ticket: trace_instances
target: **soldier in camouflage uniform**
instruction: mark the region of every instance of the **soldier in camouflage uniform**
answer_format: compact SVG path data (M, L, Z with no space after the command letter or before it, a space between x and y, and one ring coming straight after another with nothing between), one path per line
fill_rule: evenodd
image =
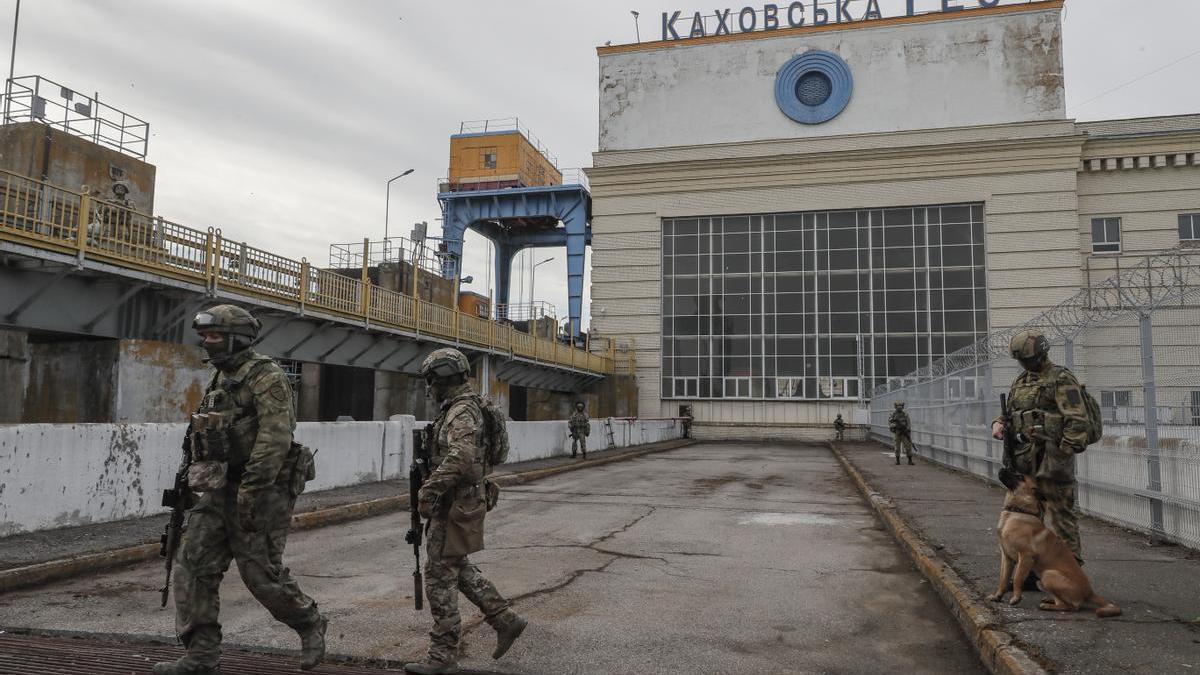
M1086 448L1090 424L1080 383L1068 369L1053 364L1048 358L1049 342L1039 330L1028 330L1015 335L1010 344L1010 353L1025 369L1011 385L1007 412L1023 442L1013 453L1010 469L1036 478L1046 523L1071 549L1082 564L1082 552L1075 509L1076 493L1075 456ZM1003 439L1005 427L1002 416L993 422L993 437Z
M904 401L896 401L894 405L894 411L889 418L889 430L894 434L895 464L901 465L900 457L902 445L906 455L908 464L913 465L912 455L911 426L909 417L904 410Z
M458 608L459 591L482 611L486 620L497 632L497 645L492 655L495 660L504 655L527 626L527 622L511 609L510 604L468 559L468 555L483 549L483 527L486 510L484 479L493 469L487 463L488 436L480 398L468 383L469 361L457 349L446 348L433 351L420 367L430 395L441 407L432 429L430 473L418 494L418 510L429 522L426 548L425 589L434 622L428 656L424 662L406 665L407 672L425 675L458 672L457 661L460 649L461 619Z
M200 413L220 415L222 429L206 432L203 449L192 446L193 462L188 468L189 488L195 496L177 558L174 585L177 635L188 651L180 660L155 664L154 675L197 675L219 673L221 633L218 589L231 561L235 561L246 588L277 619L297 631L302 641L302 669L313 669L324 657L326 620L313 600L302 592L281 562L296 496L311 475L312 454L292 440L295 423L290 385L277 362L251 349L261 324L240 306L220 305L197 314L192 326L202 337L208 360L217 370L201 404Z
M581 401L575 404L575 409L571 414L568 421L571 439L572 439L572 458L576 458L577 450L582 452L583 459L586 459L587 446L586 448L587 437L590 433L590 421L585 411L584 403Z
M836 434L835 439L839 441L844 440L844 434L846 427L845 421L840 413L836 417L834 424Z

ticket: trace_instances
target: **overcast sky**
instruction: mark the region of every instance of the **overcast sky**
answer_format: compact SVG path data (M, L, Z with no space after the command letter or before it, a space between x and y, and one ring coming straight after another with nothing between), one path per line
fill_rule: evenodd
M99 92L103 101L151 122L148 160L158 167L155 211L167 218L196 227L220 226L227 237L325 266L330 243L382 238L386 180L408 168L416 172L392 184L391 233L407 235L413 222L439 218L435 182L448 171L448 138L463 120L517 116L558 155L562 167L589 166L597 141L597 45L635 41L633 9L640 10L642 39L659 39L662 10L711 13L715 6L741 8L746 2L689 4L684 0L466 0L458 2L389 0L23 0L15 75L39 74L82 92ZM1200 44L1196 39L1200 0L1067 0L1064 31L1068 115L1084 120L1200 112ZM535 259L557 258L538 269L537 298L554 302L565 317L565 254L545 250ZM480 279L470 289L483 290L485 246L469 238L464 272ZM0 0L0 35L10 35L14 0ZM904 0L881 0L885 16L897 14ZM939 0L917 0L918 7L940 5Z

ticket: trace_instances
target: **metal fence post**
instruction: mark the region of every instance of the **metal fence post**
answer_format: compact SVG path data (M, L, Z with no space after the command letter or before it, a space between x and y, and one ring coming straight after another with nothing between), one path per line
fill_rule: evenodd
M1158 428L1153 341L1152 318L1148 311L1139 314L1144 397L1145 433L1147 445L1148 481L1147 489L1152 492L1161 492L1162 488L1158 438ZM1163 503L1161 499L1151 497L1151 529L1160 532L1164 530Z
M1065 355L1065 367L1073 371L1075 368L1075 347L1074 338L1068 337L1065 341L1064 345Z

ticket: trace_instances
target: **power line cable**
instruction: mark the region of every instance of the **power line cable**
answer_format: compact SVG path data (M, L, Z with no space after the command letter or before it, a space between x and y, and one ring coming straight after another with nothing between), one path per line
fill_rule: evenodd
M1200 54L1200 50L1197 50L1156 69L1118 86L1101 93L1096 96L1081 103L1069 107L1068 110L1076 110L1110 94L1125 88L1135 83L1165 70L1184 61Z

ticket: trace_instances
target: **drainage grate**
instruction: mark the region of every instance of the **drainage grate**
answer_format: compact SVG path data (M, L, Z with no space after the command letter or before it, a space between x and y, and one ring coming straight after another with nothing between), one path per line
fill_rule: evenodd
M161 645L112 642L80 638L41 637L5 634L0 634L0 675L147 675L155 662L178 658L183 653L181 648ZM223 675L294 675L300 672L297 657L264 655L229 650L223 654L221 668ZM326 663L311 672L315 675L394 675L404 671Z

